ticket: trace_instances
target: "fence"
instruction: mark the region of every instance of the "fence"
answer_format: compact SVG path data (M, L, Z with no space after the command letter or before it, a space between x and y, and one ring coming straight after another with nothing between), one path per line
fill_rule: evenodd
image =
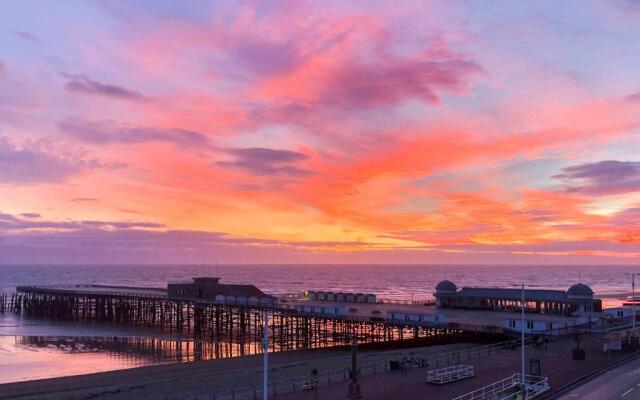
M445 366L455 364L484 356L500 351L520 348L520 339L495 344L469 347L461 350L432 353L425 351L412 352L410 357L406 357L405 362L414 367L424 367L429 368ZM278 380L277 375L268 385L268 395L274 395L306 390L315 390L318 386L350 380L347 368L341 368L318 373L313 380L311 375L301 376ZM262 398L262 385L247 386L224 390L207 396L178 397L174 398L167 397L167 400L253 400ZM389 371L390 361L397 361L397 356L360 365L360 375L372 375ZM530 345L532 341L526 340L525 345Z

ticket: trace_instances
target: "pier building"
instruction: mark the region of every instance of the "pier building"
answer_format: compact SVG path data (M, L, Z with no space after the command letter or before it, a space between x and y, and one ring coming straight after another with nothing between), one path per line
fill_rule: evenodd
M454 283L448 280L443 280L436 286L434 296L436 300L436 306L442 308L451 308L498 311L509 311L514 312L520 310L522 293L521 289L513 288L465 287L458 289ZM581 283L573 284L568 290L525 289L525 306L527 312L551 314L570 315L577 313L602 312L602 300L594 298L594 293L589 286Z
M441 323L446 323L447 321L446 315L438 313L428 313L403 310L391 310L387 312L387 321L391 323L403 322L413 324L431 325Z
M304 298L308 300L314 300L334 302L359 303L365 303L374 304L377 302L377 298L375 294L367 293L334 292L330 291L304 291Z
M275 298L266 294L253 285L224 284L220 283L220 278L214 277L197 277L188 282L172 282L167 285L167 296L173 298L180 298L203 299L215 300L219 302L237 302L242 304L253 303L271 303Z

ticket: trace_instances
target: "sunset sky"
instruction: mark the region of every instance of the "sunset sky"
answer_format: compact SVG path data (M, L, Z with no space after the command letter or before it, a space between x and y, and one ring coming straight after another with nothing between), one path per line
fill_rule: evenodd
M141 1L0 2L0 263L535 263L640 264L640 3L630 0L588 1L179 1Z

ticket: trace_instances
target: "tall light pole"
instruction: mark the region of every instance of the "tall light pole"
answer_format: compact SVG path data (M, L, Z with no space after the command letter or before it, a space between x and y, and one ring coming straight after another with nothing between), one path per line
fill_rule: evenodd
M262 342L263 358L263 400L268 400L268 313L266 310L263 314L264 318L264 333Z
M527 396L526 387L526 382L525 375L526 371L525 364L525 318L525 284L524 283L517 285L513 285L521 288L521 328L520 326L521 334L521 371L523 394L523 398L526 400ZM531 287L537 287L537 285L526 285L526 286Z
M348 389L347 395L347 399L353 400L357 400L362 399L361 388L358 380L360 373L360 369L357 364L357 336L354 330L352 336L352 343L351 347L352 351L352 364L350 369L349 367L350 383Z
M635 344L635 322L636 318L635 311L636 302L635 295L635 273L632 273L632 315L632 339L634 342L634 346Z
M522 284L521 289L521 348L521 367L522 381L524 397L526 399L525 371L525 310L525 286L526 285Z
M637 301L635 297L635 276L640 274L636 273L629 273L630 276L631 274L632 280L632 302L631 300L632 308L632 339L634 347L637 343L636 334L636 311L637 313L636 305L637 307L636 301Z

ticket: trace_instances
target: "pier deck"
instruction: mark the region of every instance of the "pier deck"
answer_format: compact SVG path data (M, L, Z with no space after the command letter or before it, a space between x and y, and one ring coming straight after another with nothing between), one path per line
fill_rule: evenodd
M21 292L59 293L83 295L90 295L94 294L101 295L114 295L152 297L167 297L167 290L164 288L150 288L106 285L36 285L32 286L18 286L16 291Z
M490 324L483 319L460 318L456 320L474 323L451 322L427 324L417 324L411 321L389 321L385 319L387 309L404 309L422 312L436 309L420 305L376 304L353 303L341 306L358 309L345 315L311 315L299 313L295 307L305 300L299 300L268 304L257 303L233 304L221 303L214 300L169 297L164 289L90 285L75 285L71 286L20 286L10 300L9 311L27 316L72 321L85 321L120 324L158 329L205 340L253 345L259 344L264 334L264 315L268 316L269 326L270 349L275 351L319 348L350 345L354 340L360 343L388 343L410 339L417 340L422 344L467 340L472 341L497 340L505 338L503 330L494 318ZM451 310L451 316L458 315L465 315L459 310ZM374 315L373 310L381 311Z
M371 320L377 322L387 323L386 316L388 311L400 311L408 313L430 313L442 315L447 322L439 325L444 326L462 325L466 330L480 330L485 331L490 328L501 330L503 326L503 321L507 319L519 320L521 316L519 312L454 309L444 308L438 308L433 304L350 303L299 299L289 297L273 306L249 305L253 308L265 308L291 314L297 305L322 306L341 306L349 310L348 314L338 318L360 321ZM100 285L59 285L39 286L21 286L17 288L19 292L27 293L56 294L62 294L82 296L92 296L92 295L140 298L147 297L177 301L188 301L200 304L215 304L215 300L201 299L177 299L168 297L166 288L150 288ZM538 321L556 322L561 321L575 321L576 318L551 314L536 314L534 318ZM314 315L314 319L327 317ZM414 325L407 322L408 327Z

